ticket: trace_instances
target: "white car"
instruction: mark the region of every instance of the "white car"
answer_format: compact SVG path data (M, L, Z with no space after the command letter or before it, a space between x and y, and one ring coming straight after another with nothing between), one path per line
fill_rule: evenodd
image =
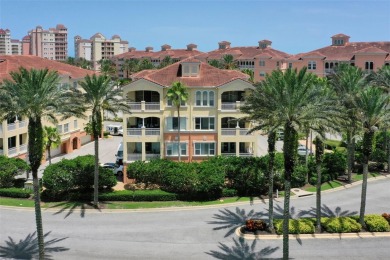
M100 165L101 167L111 169L115 175L122 176L123 174L123 165L119 165L115 163L105 163Z
M298 149L297 151L298 155L302 156L306 156L306 150L308 155L312 155L312 154L309 149L307 149L304 145L300 145L299 144Z

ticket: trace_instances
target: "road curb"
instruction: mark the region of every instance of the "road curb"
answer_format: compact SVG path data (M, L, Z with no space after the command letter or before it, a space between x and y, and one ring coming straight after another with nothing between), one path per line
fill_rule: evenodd
M390 237L390 232L362 232L358 233L336 233L314 234L290 234L289 237L296 239L341 239L362 238L360 239L367 238ZM257 239L262 240L271 240L282 239L284 235L272 235L274 234L261 235L245 234L241 232L241 227L238 227L235 232L236 235L245 239L249 240L253 240Z

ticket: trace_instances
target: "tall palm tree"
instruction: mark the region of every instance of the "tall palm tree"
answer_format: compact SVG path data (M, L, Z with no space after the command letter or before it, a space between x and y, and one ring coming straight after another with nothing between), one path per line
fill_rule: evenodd
M374 134L382 124L389 123L390 119L390 96L385 93L381 90L375 87L369 87L361 91L360 95L355 100L355 105L358 109L358 118L363 128L364 133L363 138L363 178L361 198L360 216L359 221L362 226L365 226L364 219L366 201L368 166L369 158L372 152L372 146Z
M115 65L112 60L107 59L103 59L99 61L98 64L100 64L100 71L103 75L111 77L112 79L116 77L116 69Z
M107 111L115 114L119 111L130 113L130 107L122 97L122 88L118 88L112 82L110 78L104 75L97 76L95 75L90 76L88 74L80 84L80 85L85 92L81 93L83 101L84 107L92 112L91 128L94 140L95 159L94 178L94 203L95 207L98 207L98 189L99 167L99 136L102 131L103 109Z
M16 115L23 116L28 118L28 148L29 160L33 178L35 213L39 250L39 258L44 260L44 238L40 202L40 198L38 178L38 169L40 166L43 154L43 134L42 119L46 118L54 123L57 123L57 116L61 115L65 118L75 115L78 116L82 115L82 109L76 104L79 104L72 90L63 89L58 87L59 79L58 73L47 69L40 70L20 68L19 70L10 73L12 80L5 80L0 88L0 116L2 119Z
M126 72L126 78L129 78L130 75L136 72L138 72L139 68L139 60L137 59L128 59L124 61L122 65L122 70Z
M222 57L222 68L225 69L232 70L237 68L237 64L235 60L234 59L233 55L229 54L227 54Z
M178 160L181 161L180 137L180 129L181 125L180 118L180 110L182 103L182 102L186 102L188 100L189 94L187 88L185 84L180 82L174 82L167 92L167 96L168 100L171 100L177 111L178 115L178 157L179 155Z
M49 165L51 165L51 148L55 148L61 145L61 138L57 128L55 127L48 126L44 126L44 131L43 136L44 146L48 153Z
M385 65L376 72L372 73L371 77L370 78L370 83L381 88L390 95L390 66ZM383 129L385 134L384 137L385 145L384 143L385 152L387 155L387 170L389 174L390 172L390 143L388 138L388 134L387 132L388 126L385 125Z
M254 83L254 71L252 69L244 68L246 69L243 69L240 71L246 74L249 75L249 82Z
M208 63L210 65L217 68L222 68L222 66L221 61L216 59L211 59L213 60L209 60Z
M274 128L280 125L284 126L284 144L283 148L284 160L284 185L285 189L284 206L283 237L283 258L288 260L289 250L288 242L289 236L288 232L290 200L291 178L294 171L297 154L298 138L298 130L302 130L305 125L309 125L318 118L326 120L333 116L334 103L325 96L323 89L318 87L315 74L307 73L306 67L299 71L288 68L284 73L280 70L276 70L272 72L266 81L268 81L268 88L256 89L255 95L258 93L265 102L257 105L258 109L268 113L267 118L271 118ZM256 113L261 113L257 110Z
M169 56L165 56L164 59L163 59L158 67L160 69L165 67L174 63L173 59Z
M355 106L353 101L356 97L361 89L365 87L367 83L366 76L360 68L352 66L348 64L340 64L335 70L335 71L330 77L330 84L336 93L340 98L345 109L346 116L350 119L340 121L340 124L347 134L347 154L348 152L347 160L348 182L350 183L352 180L352 172L354 163L355 145L355 141L358 129L357 120L357 110Z
M139 62L139 66L138 70L140 71L150 69L155 69L155 68L152 62L148 59L143 59Z

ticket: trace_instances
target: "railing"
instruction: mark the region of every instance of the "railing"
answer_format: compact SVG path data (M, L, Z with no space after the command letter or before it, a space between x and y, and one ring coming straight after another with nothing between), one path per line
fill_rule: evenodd
M221 129L221 135L226 136L235 136L236 134L236 129L234 128L225 128Z
M222 102L221 106L221 110L236 110L236 102Z
M13 148L9 148L8 151L8 156L11 156L17 154L17 148L15 147Z
M127 160L130 161L134 161L141 160L142 158L142 154L140 153L135 153L131 154L128 154L127 156Z
M2 149L0 149L0 155L3 155L4 153Z
M242 157L252 157L253 155L253 153L239 153L239 156Z
M131 107L129 108L133 111L140 111L141 109L141 102L127 102L127 104Z
M146 154L146 160L149 161L153 159L157 159L161 158L161 155L159 154Z
M27 121L19 121L19 128L23 128L23 127L27 126Z
M160 110L160 103L158 102L145 102L145 110Z
M236 156L236 154L234 153L221 153L221 156Z
M248 135L249 129L245 128L241 128L239 129L240 135Z
M19 150L20 154L21 153L27 152L27 144L22 144L24 145L20 145Z
M16 123L11 123L13 124L8 124L7 127L8 131L12 131L16 129L17 127L16 128Z
M146 128L145 131L145 135L152 136L159 136L160 134L160 128Z
M0 124L0 134L4 133L3 132L2 128L2 124Z
M142 129L140 128L128 128L127 131L127 136L141 136L142 134Z

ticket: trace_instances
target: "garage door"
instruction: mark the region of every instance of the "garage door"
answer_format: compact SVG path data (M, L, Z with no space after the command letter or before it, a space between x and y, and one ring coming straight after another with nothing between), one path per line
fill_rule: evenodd
M87 143L91 142L91 136L89 135L85 135L87 136L84 136L80 138L81 142L81 145L87 144Z

